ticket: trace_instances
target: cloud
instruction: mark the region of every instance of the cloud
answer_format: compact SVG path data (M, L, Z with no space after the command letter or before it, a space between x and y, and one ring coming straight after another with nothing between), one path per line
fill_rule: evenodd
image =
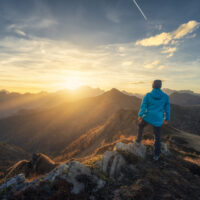
M175 51L177 51L177 47L163 47L164 50L160 53L168 54L167 58L168 57L172 57L173 56Z
M157 68L160 70L164 69L166 67L163 65L161 65Z
M132 61L126 61L121 64L124 66L129 66L133 64Z
M16 29L15 32L20 35L22 36L26 36L26 33L18 29Z
M144 68L148 69L152 69L156 67L160 62L160 60L155 60L155 61L151 63L144 66Z
M189 21L188 23L180 25L175 31L169 32L164 32L154 36L140 40L136 41L136 45L147 46L155 46L166 45L175 40L180 39L192 32L197 28L200 26L200 23L196 21Z
M131 83L135 85L148 84L153 82L151 81L138 81L136 82Z
M136 44L136 45L147 46L156 46L165 45L169 43L172 39L172 35L170 33L166 33L164 32L155 36L150 37L142 40L137 41Z
M175 39L179 39L192 32L197 28L200 26L200 23L196 21L189 21L188 23L184 24L181 25L181 27L180 25L178 29L173 32L173 36L174 34L173 38Z
M12 24L8 26L7 29L7 30L15 33L21 36L26 36L26 33L24 31L20 30L20 29L16 24Z
M195 38L197 34L195 33L191 35L186 36L188 37L186 38Z

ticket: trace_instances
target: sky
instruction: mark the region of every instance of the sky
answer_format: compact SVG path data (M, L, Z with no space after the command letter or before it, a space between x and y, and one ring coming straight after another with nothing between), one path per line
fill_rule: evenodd
M25 92L54 91L67 88L74 89L83 85L98 87L105 90L115 88L132 92L144 93L150 90L154 79L162 79L163 87L178 90L192 90L200 94L200 0L136 0L145 15L144 17L133 0L0 0L0 89L5 89L10 91Z

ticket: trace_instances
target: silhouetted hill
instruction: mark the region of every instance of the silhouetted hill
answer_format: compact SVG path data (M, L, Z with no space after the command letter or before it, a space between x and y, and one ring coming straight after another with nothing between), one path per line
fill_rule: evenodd
M162 90L169 95L173 94L174 93L183 93L190 94L198 96L200 96L200 94L198 93L193 92L195 91L189 90L175 90L167 88L163 88Z
M51 159L47 156L43 154L39 153L37 153L32 155L32 159L30 161L28 160L21 160L6 170L5 174L4 179L7 179L22 173L26 176L25 177L30 179L34 177L34 178L40 175L46 174L56 167L59 164L57 164Z
M30 156L30 154L25 151L21 148L17 146L7 144L3 142L0 142L0 172L4 172L6 169L12 165L17 161L19 161L23 159L28 159Z
M74 102L64 103L51 109L47 109L42 111L36 111L27 113L23 113L0 120L0 131L1 133L0 138L2 141L6 141L10 144L18 145L27 151L32 152L40 152L45 153L49 155L55 155L73 141L79 137L90 129L103 124L112 114L121 109L124 108L137 110L139 106L141 100L133 96L128 96L115 89L111 90L99 96L95 97L87 98Z
M183 130L187 132L194 133L200 135L200 106L184 106L172 105L171 108L171 117L170 124L174 127L178 129Z
M175 92L176 93L172 93L170 96L170 101L171 103L183 106L189 106L196 105L200 105L200 95L196 95L191 93L185 93Z

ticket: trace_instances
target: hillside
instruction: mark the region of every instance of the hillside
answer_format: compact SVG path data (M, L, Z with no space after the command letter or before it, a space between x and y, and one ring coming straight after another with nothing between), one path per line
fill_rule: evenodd
M48 109L40 111L34 111L27 113L23 113L13 116L6 118L0 120L0 140L5 141L9 144L14 144L19 146L29 152L41 152L50 155L55 155L63 149L74 140L81 136L81 135L89 130L105 123L105 122L112 114L123 108L137 110L141 100L133 96L128 96L122 93L115 89L113 89L105 93L96 97L87 98L73 102L68 103L64 103L51 109Z
M200 106L182 106L175 105L171 106L171 117L170 124L174 127L181 130L199 135L200 135Z
M4 172L7 168L14 164L14 163L23 159L28 159L30 156L30 154L26 152L21 148L17 146L11 145L1 142L0 143L0 172Z
M121 139L129 137L133 139L135 135L136 137L137 131L137 112L133 110L128 110L122 109L117 112L110 117L103 125L90 130L84 134L74 141L64 149L56 159L57 160L59 161L73 158L78 157L82 157L94 154L94 155L111 148L112 149L114 144L116 144L112 142L116 142L119 139ZM144 133L149 134L151 130L150 126L145 129Z
M45 199L54 199L87 200L91 199L96 200L122 200L141 199L150 200L155 199L174 200L179 199L188 200L199 199L200 195L199 191L200 177L200 136L178 130L170 125L163 126L162 137L162 152L160 160L156 162L152 160L154 149L154 137L150 126L145 129L142 145L138 146L133 143L137 134L137 111L132 109L120 109L110 116L104 123L91 128L70 144L65 146L58 156L53 161L45 155L40 153L33 155L31 160L21 160L8 169L4 176L0 185L0 198L11 200L27 199L28 200L36 199L40 200ZM108 99L113 95L120 96L119 100L122 104L124 96L116 90L112 90L111 93L107 93L99 98L104 99Z
M114 127L115 134L124 136L131 135L137 128L136 124L137 114L141 101L141 100L136 97L126 95L115 89L113 89L99 96L82 99L74 102L63 103L51 109L35 110L28 112L21 113L17 115L6 118L0 120L0 141L3 141L9 144L19 146L29 153L41 152L51 156L58 156L66 147L67 151L74 145L79 144L78 141L89 135L88 137L94 138L98 137L97 142L92 145L90 149L92 150L94 145L96 148L96 143L100 144L105 142L100 134L102 131L104 135L109 136L108 141L112 140L113 134L108 133L110 129ZM171 116L170 125L178 129L191 133L200 134L200 123L199 119L200 110L200 106L192 106L188 107L175 105L171 104ZM122 109L126 109L133 110L123 115L119 113L115 115L115 113ZM121 124L121 119L125 118L127 119L122 126ZM76 154L74 150L70 151L73 155Z
M173 105L174 104L182 106L187 106L200 105L200 95L198 95L194 93L177 92L175 92L170 95L170 101Z
M190 142L194 142L199 141L200 136L190 137L189 144L186 138L187 133L182 133L177 130L172 129L164 137L165 143L162 143L162 154L159 161L152 161L153 151L153 143L152 139L143 140L143 144L138 146L131 142L132 138L122 138L117 140L111 149L103 151L99 154L85 157L71 161L66 161L59 165L51 171L42 176L31 179L26 179L24 174L19 174L9 179L0 185L0 198L10 200L17 200L21 199L28 200L36 199L40 200L45 199L54 200L58 199L81 200L79 199L87 200L91 199L96 200L129 200L133 199L158 200L178 200L176 199L190 200L199 199L200 195L199 187L200 181L200 152L194 147L190 146ZM181 135L185 135L182 139Z
M116 142L121 139L126 138L130 138L133 142L136 135L137 137L137 112L133 110L128 110L122 109L117 112L110 117L103 125L90 130L74 141L69 145L62 151L61 151L59 156L55 158L58 161L66 160L74 158L80 158L85 156L94 155L104 152L106 150L112 149ZM170 122L170 125L163 126L162 133L164 138L171 137L171 134L176 136L183 137L183 132L172 127ZM147 126L144 131L143 137L146 139L150 139L154 138L152 126ZM189 144L190 138L189 140L189 135L195 140L195 135L187 133L187 137L186 138ZM199 146L197 142L195 146ZM186 127L181 127L184 129ZM188 119L183 119L186 120ZM199 123L198 126L199 128ZM184 136L185 138L185 133ZM197 148L199 151L198 147Z

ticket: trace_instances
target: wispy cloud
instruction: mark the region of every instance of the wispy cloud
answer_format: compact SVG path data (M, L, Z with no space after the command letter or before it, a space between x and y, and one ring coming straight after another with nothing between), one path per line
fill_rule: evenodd
M200 23L196 21L189 21L188 23L180 25L175 31L169 32L164 32L154 36L140 40L139 39L136 43L136 45L147 46L155 46L166 45L173 41L177 39L180 39L188 34L193 32L194 30L200 26Z
M136 41L135 45L136 44L138 46L143 46L147 47L154 46L163 46L161 53L168 54L167 57L167 58L172 57L177 50L178 49L177 46L178 45L180 41L179 40L186 36L188 37L186 38L192 38L196 36L197 35L189 35L189 34L194 32L198 27L199 29L200 24L199 22L192 20L194 21L188 21L190 22L181 25L175 30L171 32L163 32L157 35L151 37ZM165 46L168 45L167 47Z
M168 57L169 57L173 56L175 51L177 51L177 47L163 47L163 51L160 53L168 54L167 58Z
M152 69L159 65L160 64L160 60L155 60L155 61L149 64L144 65L144 68L148 69Z

